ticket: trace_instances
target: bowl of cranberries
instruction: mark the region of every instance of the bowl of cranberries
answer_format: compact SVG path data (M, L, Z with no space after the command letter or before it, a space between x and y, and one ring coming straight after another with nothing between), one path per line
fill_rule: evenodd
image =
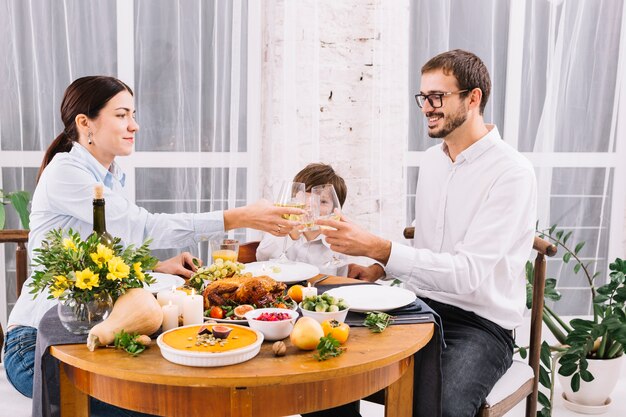
M262 308L249 311L245 315L249 326L253 329L260 331L264 336L266 340L270 341L281 340L289 336L293 328L295 322L299 315L297 311L289 309L277 308Z

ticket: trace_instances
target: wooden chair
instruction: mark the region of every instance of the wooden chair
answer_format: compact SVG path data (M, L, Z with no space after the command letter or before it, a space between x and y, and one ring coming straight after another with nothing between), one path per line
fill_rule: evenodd
M21 293L22 287L27 278L28 272L27 255L26 244L28 241L28 230L0 230L0 243L17 243L16 252L16 294L18 298ZM0 323L0 352L2 348L4 340L4 332Z
M245 263L256 262L256 251L261 241L252 241L240 245L239 248L238 258L238 262Z
M530 335L528 364L522 361L514 360L512 365L495 385L478 413L478 417L491 417L502 416L526 397L526 417L535 417L537 408L540 357L543 307L544 303L544 290L546 275L546 263L545 256L554 256L557 251L556 246L536 236L532 248L538 252L534 262L534 274L533 295L530 324ZM405 238L412 239L414 235L414 227L407 227L404 231Z

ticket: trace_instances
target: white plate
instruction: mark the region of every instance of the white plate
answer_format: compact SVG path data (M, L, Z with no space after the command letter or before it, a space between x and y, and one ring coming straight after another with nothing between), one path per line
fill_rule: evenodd
M411 291L401 288L382 285L349 285L330 289L327 293L335 297L339 297L344 299L350 307L351 311L361 312L378 311L387 311L402 307L411 303L416 299L416 295Z
M157 281L150 285L144 285L144 288L154 294L158 293L160 291L171 290L172 286L179 287L185 284L185 280L178 276L174 275L154 272L150 272L150 275Z
M257 337L256 341L250 345L229 351L223 352L205 352L187 351L176 349L168 345L163 342L163 335L178 329L173 329L161 334L157 339L157 344L161 351L162 356L167 360L174 363L188 366L199 367L213 367L230 365L243 362L253 358L259 353L264 337L262 333L254 329L246 328L246 330L250 330L256 333ZM190 325L182 327L198 327L198 325Z
M313 265L301 262L279 263L275 261L264 261L246 264L243 273L249 272L256 276L261 275L265 275L269 276L278 282L291 283L299 282L313 277L319 274L319 269Z

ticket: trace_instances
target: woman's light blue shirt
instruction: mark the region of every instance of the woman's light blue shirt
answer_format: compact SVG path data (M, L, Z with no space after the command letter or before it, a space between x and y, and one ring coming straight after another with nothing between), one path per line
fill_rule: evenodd
M28 250L30 259L33 259L33 251L41 246L41 242L50 230L61 227L65 230L72 228L85 238L93 231L93 185L100 183L104 185L106 208L106 222L107 230L112 236L121 238L124 245L140 245L148 238L152 238L151 249L178 248L194 245L202 238L209 238L224 232L223 212L162 214L153 214L129 201L124 194L125 175L114 161L109 170L102 166L81 144L75 143L70 152L57 154L43 172L33 196L30 219L30 228ZM28 285L31 281L30 277L26 282L21 294L12 311L8 321L9 325L22 325L36 327L47 310L56 305L56 300L47 300L48 294L40 294L34 300Z

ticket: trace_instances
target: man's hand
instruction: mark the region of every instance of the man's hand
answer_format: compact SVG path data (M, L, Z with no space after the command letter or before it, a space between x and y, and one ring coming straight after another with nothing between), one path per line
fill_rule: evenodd
M348 273L347 275L349 278L353 278L369 282L374 282L379 279L385 277L385 272L383 268L380 264L375 263L369 266L368 267L356 264L349 264L348 269Z
M380 262L386 264L389 258L391 250L391 242L381 238L365 230L349 220L341 213L339 221L324 219L316 220L316 224L333 228L331 229L323 229L322 232L326 237L326 242L330 245L330 249L337 252L355 256L367 256Z
M192 274L198 269L194 262L194 258L200 267L202 264L202 260L194 257L190 252L184 252L174 257L163 261L158 262L154 269L155 272L159 272L172 274L181 276L187 279L191 278Z

